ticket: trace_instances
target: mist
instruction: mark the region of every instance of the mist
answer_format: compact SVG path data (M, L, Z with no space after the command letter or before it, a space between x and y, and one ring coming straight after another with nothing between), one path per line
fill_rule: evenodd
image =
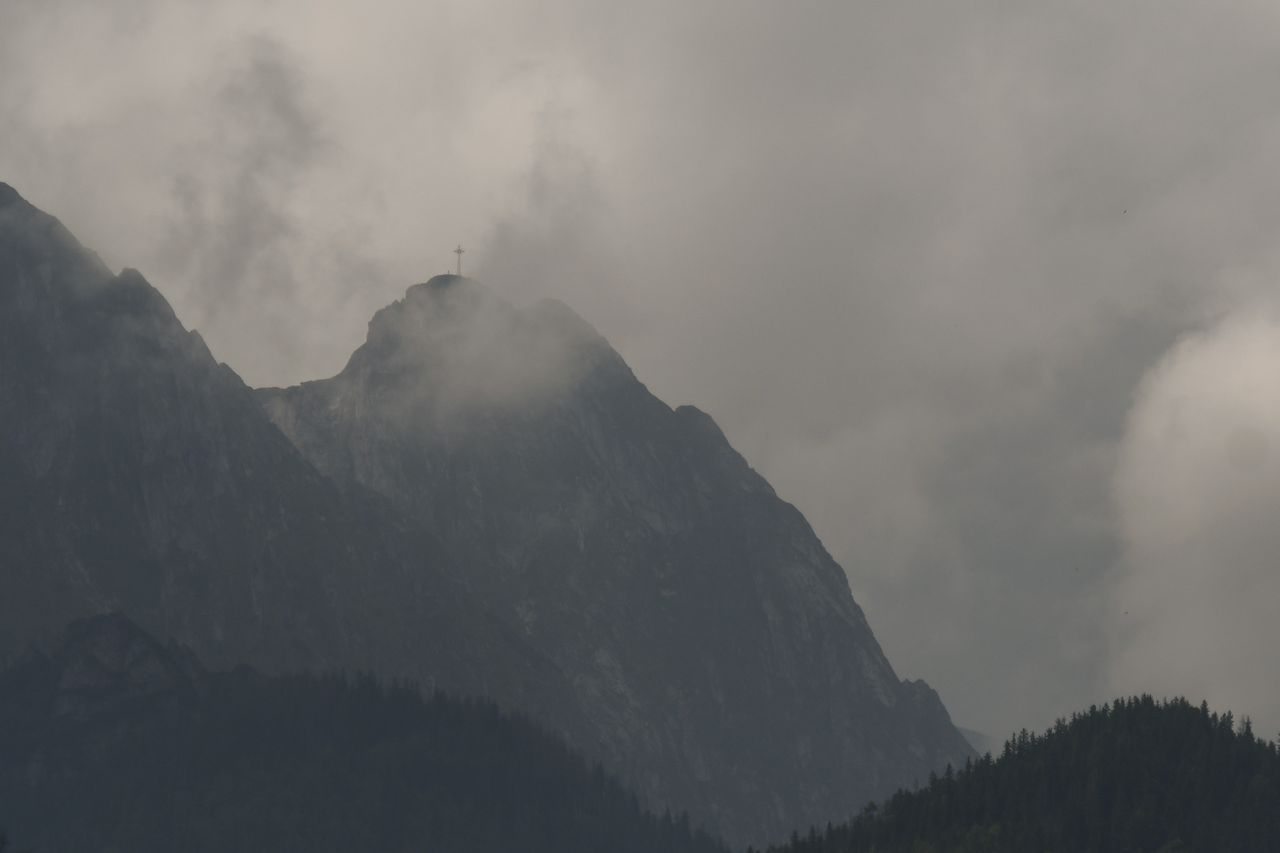
M597 327L660 398L708 410L747 459L804 512L849 574L852 588L900 675L928 679L959 723L999 736L1120 693L1154 688L1192 692L1280 726L1274 668L1240 650L1264 647L1275 630L1244 602L1275 599L1261 545L1206 508L1202 556L1180 554L1144 506L1168 476L1186 476L1217 496L1237 470L1186 457L1154 426L1175 397L1195 412L1193 436L1208 449L1221 439L1248 457L1275 428L1267 413L1240 414L1248 395L1178 394L1184 383L1209 386L1211 371L1261 377L1271 365L1270 347L1239 345L1228 359L1214 355L1244 332L1278 271L1274 237L1280 222L1280 131L1271 84L1280 68L1280 15L1271 3L894 4L726 2L616 6L556 0L533 7L498 2L326 4L128 0L105 9L86 0L14 0L0 8L0 178L61 219L113 267L138 266L221 358L253 385L282 385L335 374L362 340L373 312L452 264L455 243L467 245L467 270L516 306L556 297ZM1195 614L1194 653L1169 654L1174 612ZM1260 486L1232 493L1248 519L1272 510L1272 491ZM1200 568L1212 561L1231 591L1211 594ZM1205 670L1234 649L1233 666Z
M1157 695L1190 694L1266 722L1262 735L1270 738L1280 717L1280 664L1274 651L1280 644L1280 626L1272 615L1280 594L1280 575L1275 564L1280 542L1275 520L1280 512L1280 459L1275 441L1280 434L1280 319L1265 304L1227 316L1210 329L1188 337L1169 352L1142 383L1121 447L1115 491L1124 549L1119 583L1110 605L1116 643L1110 674L1115 685L1136 685Z
M519 311L475 280L447 275L410 288L404 298L378 312L371 321L368 339L343 372L343 393L357 393L365 381L377 388L379 414L391 417L405 434L421 433L447 440L473 429L476 418L527 413L571 396L601 356L604 343L584 322L563 305L546 299Z

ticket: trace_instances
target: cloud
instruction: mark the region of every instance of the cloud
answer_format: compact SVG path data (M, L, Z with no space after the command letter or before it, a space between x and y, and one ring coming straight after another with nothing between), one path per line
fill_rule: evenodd
M1115 496L1124 547L1123 573L1109 615L1117 646L1110 669L1111 683L1117 691L1184 695L1253 716L1268 737L1280 729L1280 655L1280 624L1275 611L1280 598L1280 525L1280 363L1280 318L1273 311L1257 308L1233 313L1208 330L1188 337L1172 349L1144 381L1126 430L1115 477Z
M373 317L366 347L351 360L355 373L373 385L383 407L407 430L431 430L447 443L457 431L467 431L493 417L519 417L568 395L602 358L600 340L583 321L561 303L542 301L527 309L518 311L482 284L466 279L443 278L410 288L406 296Z
M931 681L960 721L998 735L1106 697L1114 653L1105 618L1126 540L1109 496L1130 407L1142 378L1180 338L1267 288L1277 264L1280 127L1268 82L1280 71L1274 3L1242 0L1226 11L1198 3L806 3L784 7L766 0L642 4L461 2L335 4L137 0L104 8L84 0L0 4L0 176L61 218L114 266L139 266L221 357L254 384L285 384L338 372L377 309L450 264L455 243L468 245L467 267L516 305L556 296L598 327L662 398L707 409L748 459L815 522L899 671Z

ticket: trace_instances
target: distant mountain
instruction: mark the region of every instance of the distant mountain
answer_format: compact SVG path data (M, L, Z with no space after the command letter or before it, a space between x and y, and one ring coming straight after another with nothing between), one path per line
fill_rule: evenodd
M436 696L428 701L410 686L383 687L368 677L314 676L265 677L243 667L233 672L207 672L191 652L173 644L163 645L120 616L103 616L75 623L52 655L33 654L0 673L0 825L9 827L15 847L53 853L212 851L437 851L441 853L485 853L502 850L555 853L726 853L720 843L689 830L687 819L657 818L642 811L633 795L524 718L500 712L493 704Z
M867 808L853 823L809 834L773 851L777 853L1017 853L1040 851L1059 853L1273 853L1280 848L1280 746L1257 739L1249 726L1180 700L1158 702L1147 696L1087 710L1037 737L1024 731L1007 743L998 760L988 755L956 772L934 777L922 791L901 792L880 806Z
M617 769L655 803L679 804L735 842L784 837L794 826L846 816L851 805L925 779L929 771L973 754L930 687L898 679L851 595L846 578L801 515L737 454L709 416L689 406L673 410L649 393L610 345L570 309L553 301L517 310L472 280L443 275L416 287L372 319L367 340L335 378L258 392L267 413L316 467L349 490L373 490L444 547L463 584L564 673L588 719L585 730L564 729L573 743Z
M1000 745L998 742L987 734L963 727L957 728L971 747L980 755L990 752L998 752Z

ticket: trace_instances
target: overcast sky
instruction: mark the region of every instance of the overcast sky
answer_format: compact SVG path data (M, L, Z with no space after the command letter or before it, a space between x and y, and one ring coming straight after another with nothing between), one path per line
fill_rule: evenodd
M1273 2L759 2L315 2L311 0L3 0L0 4L0 178L61 219L113 267L137 266L250 384L285 384L338 371L376 309L453 262L452 246L467 244L466 267L517 304L550 295L570 304L610 339L657 395L708 410L748 459L805 512L838 560L899 673L933 683L959 723L1000 736L1122 692L1189 693L1280 731L1280 526L1280 329L1272 298L1280 259L1280 8Z

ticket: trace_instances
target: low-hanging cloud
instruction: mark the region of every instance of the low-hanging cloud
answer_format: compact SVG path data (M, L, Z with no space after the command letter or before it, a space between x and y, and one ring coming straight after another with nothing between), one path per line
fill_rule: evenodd
M172 179L172 213L158 239L155 275L159 281L185 284L187 321L235 347L242 368L256 374L263 364L297 364L308 339L304 327L310 319L310 292L325 285L304 279L341 272L331 255L315 261L316 249L299 232L291 205L297 202L299 184L307 178L326 144L316 108L307 101L305 89L286 49L275 40L259 36L248 39L207 92L213 121ZM294 326L295 333L282 337L273 332L283 326Z
M602 340L575 314L562 304L546 300L519 311L477 281L443 277L411 288L402 300L377 313L371 323L368 341L343 374L354 373L352 378L374 386L379 414L394 419L404 432L416 432L450 441L456 432L470 430L478 419L526 414L570 396L601 356Z
M1115 497L1124 546L1123 573L1108 614L1116 645L1109 673L1116 691L1192 696L1254 717L1268 737L1280 730L1280 622L1275 615L1280 596L1280 387L1280 318L1272 310L1258 308L1233 313L1208 330L1191 336L1173 348L1144 381L1126 431L1115 476Z

